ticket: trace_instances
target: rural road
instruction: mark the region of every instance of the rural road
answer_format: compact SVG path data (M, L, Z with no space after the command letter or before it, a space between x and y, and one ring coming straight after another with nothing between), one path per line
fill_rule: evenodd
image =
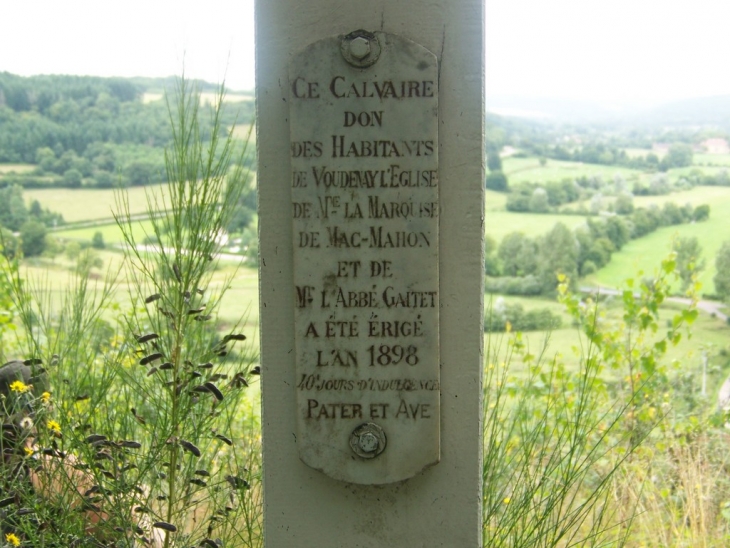
M709 300L699 300L696 307L709 315L713 315L722 321L727 323L728 315L720 310L725 308L725 304L721 302ZM583 293L616 296L620 296L622 292L614 289L595 287L580 287L579 291ZM667 297L666 301L689 305L692 300L682 297Z

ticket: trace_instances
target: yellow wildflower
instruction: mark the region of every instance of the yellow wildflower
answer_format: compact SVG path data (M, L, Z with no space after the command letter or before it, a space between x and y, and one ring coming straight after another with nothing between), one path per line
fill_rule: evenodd
M19 380L16 380L10 384L10 390L16 392L23 393L29 390L30 386L26 384Z
M5 536L6 542L10 544L12 546L16 547L20 546L21 542L19 538L13 533L7 533Z
M43 392L40 398L43 403L49 403L51 398L51 393L47 391Z
M47 423L47 428L53 432L56 433L60 433L61 431L60 425L57 421L53 420L49 420Z
M28 447L24 447L23 449L25 453L27 456L31 456L34 454L34 450L32 448Z
M114 348L118 348L124 341L124 338L118 335L116 335L111 338L110 343L110 347L116 349Z
M503 503L505 504L509 504L511 502L511 498L508 496L503 499Z

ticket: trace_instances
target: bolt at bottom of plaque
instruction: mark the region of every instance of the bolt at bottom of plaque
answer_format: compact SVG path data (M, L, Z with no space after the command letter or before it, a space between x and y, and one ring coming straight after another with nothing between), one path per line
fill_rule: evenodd
M352 433L350 437L350 446L353 452L362 458L368 459L373 458L381 454L385 448L387 439L383 430L379 425L373 423L363 423L356 428Z

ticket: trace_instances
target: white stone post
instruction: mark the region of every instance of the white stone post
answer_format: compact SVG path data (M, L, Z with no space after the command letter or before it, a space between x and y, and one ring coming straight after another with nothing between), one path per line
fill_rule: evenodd
M257 128L260 241L261 350L264 454L264 532L266 548L456 548L481 546L482 355L483 311L484 153L483 0L306 0L256 0Z

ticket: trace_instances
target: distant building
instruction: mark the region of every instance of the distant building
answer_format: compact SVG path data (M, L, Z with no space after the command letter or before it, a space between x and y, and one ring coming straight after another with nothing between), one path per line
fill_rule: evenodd
M726 139L720 138L710 138L712 139L707 139L701 143L701 146L707 154L730 154L730 146Z

